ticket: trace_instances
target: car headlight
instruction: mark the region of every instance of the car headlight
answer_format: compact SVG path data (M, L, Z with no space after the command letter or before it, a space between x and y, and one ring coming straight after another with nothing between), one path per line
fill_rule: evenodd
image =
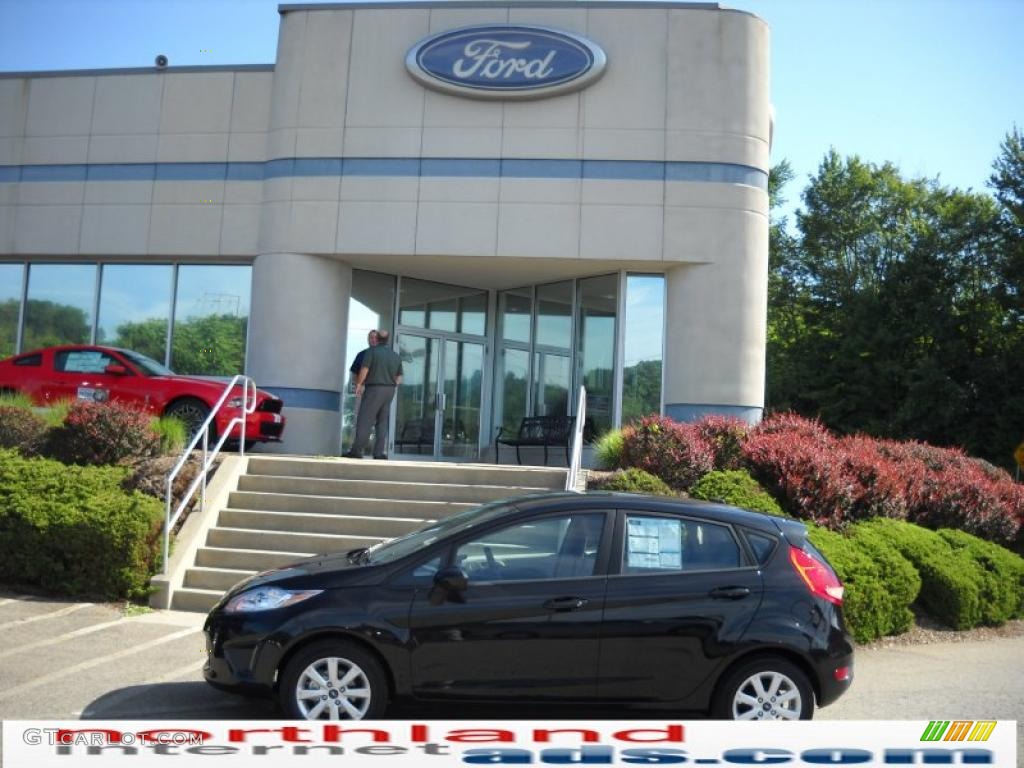
M247 613L271 610L291 605L321 594L324 590L288 590L275 587L259 587L234 596L226 605L224 609L225 613Z

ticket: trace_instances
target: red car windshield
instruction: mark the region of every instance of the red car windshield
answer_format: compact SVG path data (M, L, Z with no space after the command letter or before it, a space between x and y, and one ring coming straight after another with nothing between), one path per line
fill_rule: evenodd
M169 376L175 374L169 368L144 355L128 350L117 350L138 368L143 375L148 376Z

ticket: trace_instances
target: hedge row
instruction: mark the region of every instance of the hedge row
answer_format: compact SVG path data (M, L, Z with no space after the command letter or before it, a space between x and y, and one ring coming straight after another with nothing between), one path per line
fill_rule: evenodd
M0 450L0 582L38 587L65 595L92 595L110 599L137 598L146 596L149 579L159 566L163 512L161 502L138 492L126 493L119 487L129 470L117 467L78 467L43 458L26 458L11 450Z
M960 531L944 530L936 532L902 521L878 519L853 525L843 535L818 527L813 527L808 537L830 560L847 589L843 609L855 637L861 642L905 631L913 620L908 606L916 600L929 614L956 629L967 629L981 625L999 625L1010 619L1024 617L1024 559L1004 548Z
M720 502L734 506L780 516L785 514L776 501L744 470L717 470L704 475L690 490L690 495L695 498L710 501Z
M929 528L955 528L998 543L1014 544L1024 521L1024 487L1002 470L967 456L957 449L939 448L920 443L879 440L863 436L835 437L819 423L787 414L770 417L750 432L743 444L743 459L754 475L780 502L789 513L835 529L850 522L881 517L916 522Z

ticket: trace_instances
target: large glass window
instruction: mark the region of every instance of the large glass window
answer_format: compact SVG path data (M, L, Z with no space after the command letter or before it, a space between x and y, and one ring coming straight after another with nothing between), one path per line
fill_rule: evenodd
M351 445L355 423L356 398L354 391L354 376L349 370L358 353L367 348L367 336L371 330L382 330L393 331L395 288L396 278L390 275L360 270L353 270L352 289L349 304L349 312L346 342L347 363L346 368L346 384L342 402L342 441L345 446Z
M0 359L14 354L16 345L22 293L24 268L23 264L0 264Z
M169 265L131 265L109 264L102 267L100 306L96 338L98 343L133 350L160 361L165 359L170 311L173 267Z
M664 324L664 275L629 275L627 279L625 316L622 409L622 423L626 424L646 415L660 413Z
M96 276L96 264L32 264L29 268L28 294L26 307L22 349L26 351L37 348L63 344L89 343L91 339Z
M568 414L570 406L572 335L573 281L538 286L536 290L537 306L534 353L534 382L533 415L543 416Z
M483 336L486 332L487 293L474 289L408 278L402 278L401 287L399 325Z
M580 380L587 390L587 403L586 414L590 435L599 435L612 427L614 418L613 410L617 305L619 275L607 275L579 280L579 307L578 364L581 375Z
M249 310L251 266L182 265L179 269L172 347L171 366L177 373L222 376L231 376L244 371L245 355L245 342Z

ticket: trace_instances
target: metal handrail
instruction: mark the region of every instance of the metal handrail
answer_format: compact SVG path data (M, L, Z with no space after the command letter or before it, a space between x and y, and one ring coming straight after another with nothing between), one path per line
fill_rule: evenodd
M576 416L574 424L571 459L566 482L565 490L576 492L577 475L581 467L582 453L583 431L586 409L586 389L581 385L579 393Z
M167 573L169 558L169 543L171 530L195 494L196 490L200 489L200 512L204 511L208 471L236 425L241 425L239 444L239 455L245 456L246 417L255 412L257 403L257 390L254 380L244 375L236 375L231 380L175 466L168 475L166 483L165 518L163 541L163 574ZM191 484L173 513L171 509L173 498L172 489L173 483L200 440L202 441L203 459L201 470ZM242 387L242 407L240 413L229 422L213 449L209 450L209 429L214 420L239 383ZM252 393L251 408L249 399L250 385Z

